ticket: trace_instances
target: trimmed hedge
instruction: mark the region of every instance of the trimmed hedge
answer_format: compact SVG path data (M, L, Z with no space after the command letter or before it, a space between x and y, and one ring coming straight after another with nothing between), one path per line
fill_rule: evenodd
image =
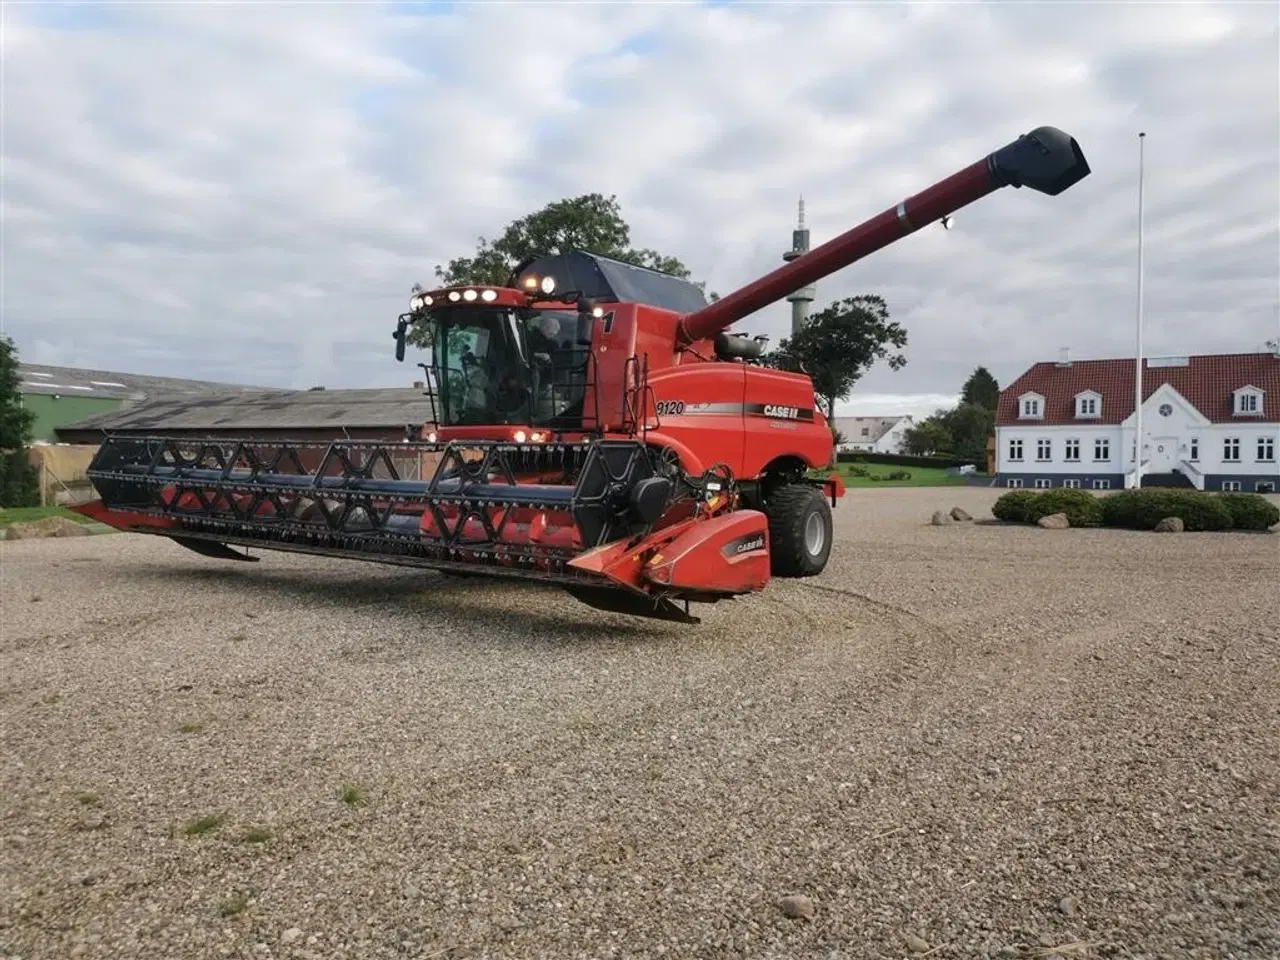
M943 468L966 465L979 466L973 460L950 457L936 457L870 453L855 451L844 451L837 454L838 463L866 463L897 466L907 466Z
M1044 516L1060 513L1065 513L1072 527L1097 527L1103 524L1103 510L1101 501L1090 493L1076 489L1062 488L1042 492L1019 490L1001 496L993 507L993 514L999 519L1012 522L1035 523Z
M1263 496L1253 493L1225 493L1156 488L1120 491L1100 497L1076 489L1055 489L1043 492L1015 490L1001 496L991 510L997 518L1008 522L1035 523L1043 516L1065 512L1072 526L1100 526L1128 529L1151 530L1165 517L1179 517L1186 531L1266 530L1280 521L1280 510Z
M1226 492L1218 495L1231 513L1234 527L1238 529L1265 530L1280 522L1280 508L1259 494L1253 493Z
M1179 517L1187 531L1220 531L1233 529L1233 517L1231 511L1218 494L1198 491L1167 489L1122 490L1106 498L1104 506L1104 523L1110 527L1150 530L1164 517Z

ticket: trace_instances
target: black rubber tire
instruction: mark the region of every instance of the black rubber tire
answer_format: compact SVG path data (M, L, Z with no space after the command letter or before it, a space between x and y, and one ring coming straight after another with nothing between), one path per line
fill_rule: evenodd
M805 577L820 574L825 567L831 551L833 539L832 511L821 489L807 484L786 484L770 492L765 504L765 511L768 521L772 575L780 577ZM820 548L812 553L806 546L805 527L814 514L820 515L825 535Z

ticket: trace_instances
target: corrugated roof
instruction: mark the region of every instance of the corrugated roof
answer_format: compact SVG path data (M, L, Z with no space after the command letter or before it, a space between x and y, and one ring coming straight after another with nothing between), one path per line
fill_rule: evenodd
M134 400L161 395L180 395L203 394L212 391L255 391L264 389L245 385L156 376L128 374L101 370L19 363L20 393L50 395L54 394Z
M60 427L64 430L131 431L157 429L192 430L281 429L391 427L428 423L432 420L431 403L419 388L383 388L323 390L242 392L158 397L134 406L89 417Z
M1031 391L1045 397L1045 416L1033 422L1049 425L1068 425L1076 423L1119 424L1134 411L1135 368L1133 359L1074 360L1065 365L1052 362L1037 363L1001 392L995 424L1005 426L1029 422L1018 417L1018 398ZM1143 367L1143 402L1164 384L1168 384L1213 423L1239 422L1246 418L1233 415L1233 392L1244 386L1254 386L1264 391L1262 415L1249 421L1280 422L1280 355L1269 353L1197 355L1177 359L1148 358ZM1075 398L1079 393L1092 390L1101 395L1100 417L1076 418Z

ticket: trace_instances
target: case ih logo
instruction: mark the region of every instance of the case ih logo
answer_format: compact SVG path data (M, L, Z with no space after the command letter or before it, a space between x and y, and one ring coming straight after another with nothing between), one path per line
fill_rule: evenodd
M731 541L723 548L722 553L726 558L750 552L765 549L765 537L763 533L745 535Z
M814 420L814 411L810 408L799 407L775 404L746 404L743 411L749 415L760 416L775 420L810 421Z

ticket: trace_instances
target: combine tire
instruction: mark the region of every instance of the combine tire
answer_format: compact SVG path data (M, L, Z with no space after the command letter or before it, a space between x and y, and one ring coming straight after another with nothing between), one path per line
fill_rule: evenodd
M831 510L821 490L808 484L787 484L773 491L766 502L765 511L768 521L772 575L782 577L801 577L818 575L825 567L832 547L833 531Z

